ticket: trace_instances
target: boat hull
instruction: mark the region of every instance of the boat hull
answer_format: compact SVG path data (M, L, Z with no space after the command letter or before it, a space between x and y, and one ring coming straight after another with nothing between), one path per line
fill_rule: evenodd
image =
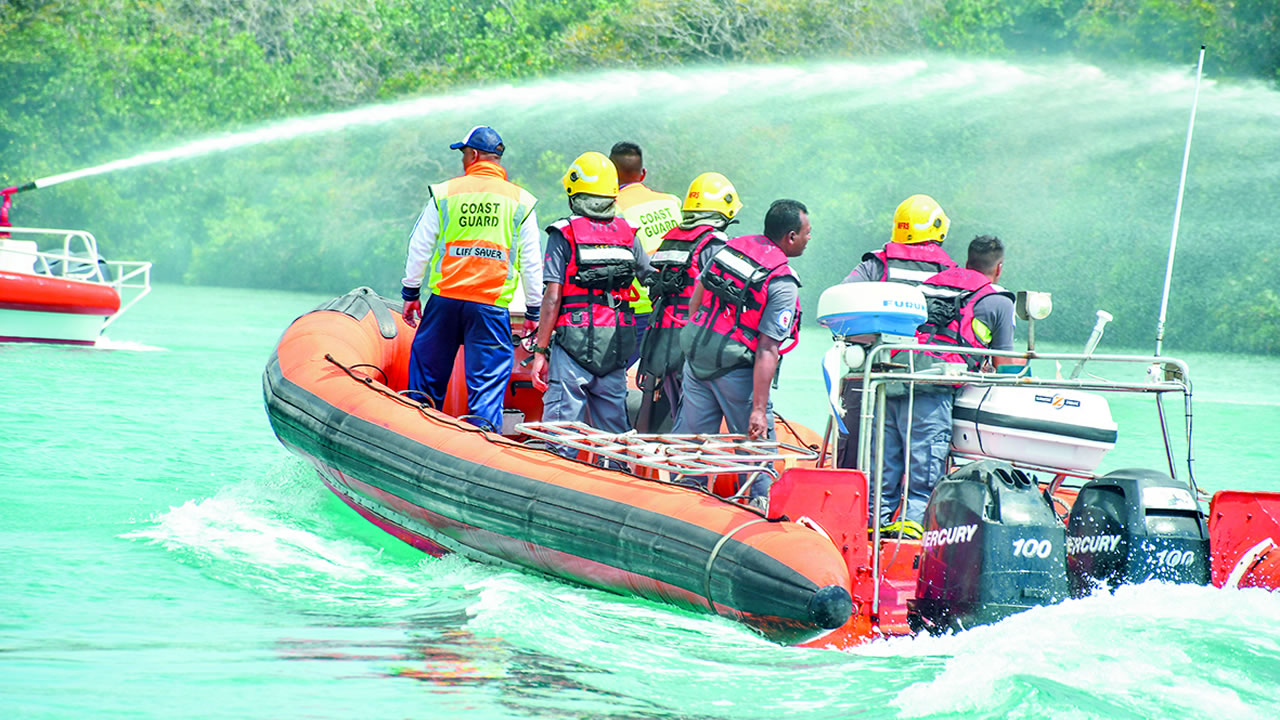
M327 486L369 521L428 553L456 552L482 561L523 568L594 587L733 618L782 643L810 641L848 623L852 611L850 571L831 538L797 523L766 519L748 509L695 490L599 468L510 440L401 398L390 388L402 386L413 331L372 293L363 307L344 297L343 309L321 310L302 316L285 332L264 374L264 398L272 426L281 443L313 464Z
M119 293L110 285L22 273L0 271L0 341L55 343L91 345L96 342L107 319L119 310L121 301Z

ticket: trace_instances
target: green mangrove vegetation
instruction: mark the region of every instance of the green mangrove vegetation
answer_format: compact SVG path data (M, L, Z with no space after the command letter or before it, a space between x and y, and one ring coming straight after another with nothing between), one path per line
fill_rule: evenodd
M510 172L542 199L539 216L549 221L563 213L558 179L570 157L626 138L644 145L655 185L678 194L696 173L715 168L735 179L748 205L741 228L753 232L770 199L790 194L811 205L816 241L800 264L807 304L886 238L893 205L914 191L935 194L953 217L953 255L975 234L994 231L1009 241L1008 285L1053 290L1066 341L1086 332L1098 307L1116 314L1113 338L1146 346L1154 333L1197 48L1209 45L1206 74L1225 89L1201 106L1167 336L1172 347L1280 353L1280 243L1274 242L1280 66L1280 6L1272 0L822 0L798 3L775 0L392 0L0 0L0 187L210 138L284 124L272 141L108 173L14 197L15 225L89 228L111 257L153 260L159 281L341 292L361 284L395 294L407 235L432 182L457 173L446 144L477 122L493 123L508 141ZM309 130L305 119L372 106L372 118L337 119L330 131Z

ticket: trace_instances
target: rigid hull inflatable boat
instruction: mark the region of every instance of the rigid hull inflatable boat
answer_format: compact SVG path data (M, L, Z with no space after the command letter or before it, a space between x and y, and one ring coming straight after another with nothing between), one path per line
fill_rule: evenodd
M263 376L269 420L281 442L314 464L325 484L360 514L397 537L433 555L456 552L485 561L512 564L587 585L733 617L784 643L808 640L846 624L851 614L848 565L830 539L802 524L769 521L751 509L689 488L575 461L478 428L449 414L462 398L450 396L441 412L418 404L393 391L404 386L413 331L381 297L359 291L298 319L285 333ZM536 418L541 403L522 368L513 378L505 403Z
M501 433L482 430L467 421L460 360L442 409L429 408L404 393L413 330L400 317L400 306L361 288L299 318L285 331L264 373L264 395L270 422L281 443L313 464L324 483L355 511L392 535L430 554L458 553L485 562L514 566L602 589L732 618L781 643L845 647L874 637L972 625L1116 584L1154 579L1236 586L1276 586L1275 520L1280 495L1261 493L1218 494L1206 525L1189 469L1177 480L1171 450L1168 475L1139 469L1093 474L1118 431L1098 392L1182 393L1191 412L1184 365L1166 359L1155 364L1163 375L1143 383L1046 379L897 366L877 359L914 344L907 334L918 322L882 313L883 298L852 297L843 289L818 314L836 338L837 374L868 402L835 409L825 435L780 421L778 441L753 443L732 436L609 435L578 424L540 423L541 396L532 388L517 345ZM886 537L868 513L868 488L879 488L871 439L887 386L962 382L976 386L957 400L954 470L939 485L928 508L923 539ZM743 483L760 471L775 476L767 515L742 503ZM847 424L855 469L835 469L836 425ZM578 459L567 459L545 449L549 441L580 450ZM682 480L711 475L714 494ZM852 292L897 292L878 282ZM604 459L627 465L626 472L596 466ZM1094 356L1089 362L1153 360Z

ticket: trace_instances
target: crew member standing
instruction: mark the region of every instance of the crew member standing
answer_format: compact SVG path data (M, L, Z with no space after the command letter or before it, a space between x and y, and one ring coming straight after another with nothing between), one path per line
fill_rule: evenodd
M923 281L944 270L958 266L941 246L949 230L949 218L938 203L929 195L917 194L907 198L895 210L890 240L881 250L864 254L861 263L845 278L844 282L896 282L919 287ZM845 421L851 433L839 435L836 454L837 466L844 468L856 468L858 443L856 422ZM840 391L846 419L858 417L861 412L861 382L844 382ZM923 289L929 293L941 292L936 289Z
M916 194L901 202L894 213L891 240L879 251L865 253L861 261L843 282L876 281L898 282L917 286L937 273L958 266L941 246L949 229L949 219L938 203L928 195Z
M701 273L689 303L692 314L681 336L685 357L682 407L674 432L678 434L718 433L723 419L730 433L745 435L750 439L774 438L772 406L768 395L782 354L793 348L799 329L799 280L787 261L804 253L811 234L807 208L799 201L784 199L775 201L766 212L763 235L736 237L714 255ZM767 511L770 480L763 474L756 476L750 491L751 503Z
M729 241L724 232L743 206L736 189L723 174L708 171L696 177L689 186L683 205L680 225L668 231L650 258L654 272L646 281L653 304L655 317L642 342L639 372L644 377L661 379L661 389L669 404L672 419L679 418L684 353L680 346L680 332L687 322L689 306L697 278L712 256Z
M634 315L628 300L633 299L632 282L647 275L650 266L632 226L616 214L617 174L612 162L600 152L580 154L563 177L571 214L547 227L548 241L545 260L546 302L533 348L532 375L535 388L543 392L543 421L582 421L607 432L625 433L629 428L626 412L626 367L635 344ZM571 457L576 452L560 447L556 450Z
M881 520L883 528L916 538L923 535L922 520L932 491L945 472L952 436L954 387L939 385L916 385L913 400L905 393L886 398ZM1013 348L1014 296L996 285L1003 268L1004 246L996 236L978 236L970 244L965 268L951 268L929 277L920 287L929 292L929 317L919 329L916 338L919 343L1008 350ZM965 353L927 353L914 361L917 371L937 360L966 364L970 370L978 370L983 358ZM908 417L911 423L910 468L906 507L896 523L889 524L902 496ZM996 357L993 365L1021 364L1021 359Z
M437 408L441 408L459 345L464 346L469 421L501 431L503 397L512 370L513 354L508 308L519 280L523 280L526 308L526 326L532 330L542 298L542 263L534 196L509 181L500 161L506 147L497 132L486 126L477 126L450 149L460 150L464 175L430 186L430 199L411 233L402 291L404 320L417 329L411 349L408 388L424 393ZM430 296L424 306L419 299L424 276Z
M680 200L671 194L657 192L642 184L647 174L640 147L632 142L622 141L612 147L609 158L617 170L619 187L616 203L617 210L636 231L636 237L647 255L652 256L667 231L677 226L680 221ZM636 349L629 358L628 367L635 363L646 332L650 325L652 306L647 289L638 281L632 285L639 298L631 302L635 315Z

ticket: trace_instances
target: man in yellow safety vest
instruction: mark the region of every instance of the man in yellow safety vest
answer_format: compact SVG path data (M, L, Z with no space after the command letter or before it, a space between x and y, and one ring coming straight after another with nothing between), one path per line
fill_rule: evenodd
M418 329L411 348L408 388L425 394L437 408L441 407L459 345L464 345L469 421L494 431L501 431L503 397L512 370L513 352L508 309L520 279L523 283L527 330L535 328L543 292L542 259L534 196L506 179L507 173L500 163L505 147L498 133L488 126L477 126L450 149L460 150L464 175L430 186L430 199L411 233L402 290L404 320ZM424 305L419 299L424 278L431 297Z
M616 201L617 210L636 231L636 237L646 254L650 256L656 251L666 233L681 222L681 204L679 198L671 194L656 192L643 184L646 175L641 148L633 142L623 141L612 146L609 158L617 169L619 190ZM629 358L628 367L635 364L649 324L653 308L647 289L637 281L632 285L639 298L631 303L635 316L636 339L635 350Z

